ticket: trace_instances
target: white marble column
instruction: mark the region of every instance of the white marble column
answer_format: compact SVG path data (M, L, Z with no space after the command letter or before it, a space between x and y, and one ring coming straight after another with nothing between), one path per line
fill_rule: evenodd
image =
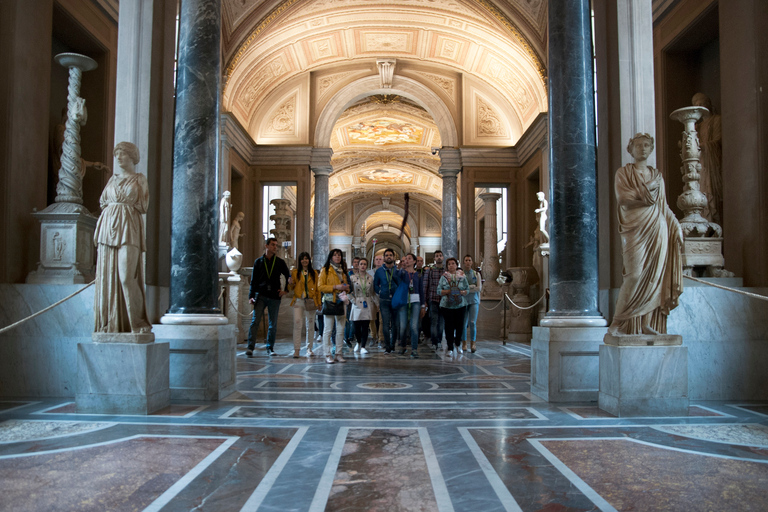
M461 157L459 149L443 148L440 151L441 166L439 171L443 181L442 192L442 251L445 257L458 257L458 211L457 206L458 198L457 177L461 170Z
M484 226L483 255L484 255L482 271L484 279L483 287L481 294L483 299L499 299L501 296L501 289L495 279L499 277L500 268L498 260L497 229L497 219L496 208L498 200L503 196L499 193L484 193L479 196L484 202L485 219Z
M127 140L138 147L141 159L137 172L145 173L150 187L150 203L146 219L147 256L146 261L147 307L151 321L156 322L168 306L166 295L170 280L170 266L171 204L168 194L171 189L175 98L173 81L176 34L176 3L159 0L121 0L119 6L118 47L116 76L114 144Z
M315 178L314 194L315 198L314 207L314 223L312 260L314 268L320 268L328 255L329 248L329 176L333 170L330 161L333 151L329 148L313 148L310 166Z
M625 143L638 132L647 133L655 137L655 109L652 12L652 0L617 0L617 25L619 60L617 75L619 85L621 142ZM632 162L632 157L628 152L622 151L623 165ZM655 152L648 158L648 164L655 167Z

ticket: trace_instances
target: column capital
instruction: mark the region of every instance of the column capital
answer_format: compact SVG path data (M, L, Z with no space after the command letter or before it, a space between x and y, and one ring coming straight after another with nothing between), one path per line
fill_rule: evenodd
M487 192L485 193L479 194L479 196L483 201L487 202L491 201L495 202L499 200L502 196L502 194L501 193L491 192Z
M333 148L312 148L310 159L310 167L316 175L322 170L326 170L329 175L332 170L331 158L333 154Z
M441 174L450 170L452 170L456 173L460 172L462 165L461 150L457 148L448 148L444 147L439 150L439 154L441 162L440 169Z
M439 174L443 179L448 178L456 178L461 171L461 169L442 169L442 167L439 171Z

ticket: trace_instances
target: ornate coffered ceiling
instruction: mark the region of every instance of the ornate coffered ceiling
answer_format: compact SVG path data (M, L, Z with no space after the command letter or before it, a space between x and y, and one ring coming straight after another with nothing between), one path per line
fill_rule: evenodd
M531 32L531 20L539 20L545 9L541 0L516 0L512 3L492 4L484 0L289 0L282 2L249 0L225 0L224 31L231 37L228 46L224 108L233 113L259 143L280 144L318 144L312 138L319 116L338 94L367 78L378 75L376 60L380 58L396 59L394 87L406 79L433 92L445 106L455 130L465 136L457 141L462 145L512 146L539 113L546 110L545 69L535 37L529 38L520 26Z

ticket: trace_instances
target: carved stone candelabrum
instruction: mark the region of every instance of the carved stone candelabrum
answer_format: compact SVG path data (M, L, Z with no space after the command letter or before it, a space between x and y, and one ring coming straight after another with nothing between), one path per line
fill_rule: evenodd
M290 207L290 201L286 199L274 199L269 202L275 207L275 213L269 217L275 223L275 227L270 232L278 241L283 250L281 257L285 260L289 268L293 265L293 261L290 244L284 244L292 241L292 222L293 216Z
M681 171L684 184L683 193L678 197L677 205L683 212L684 216L680 221L684 236L685 244L683 256L684 271L686 275L704 275L712 277L729 277L733 274L723 269L724 261L722 254L722 229L718 224L708 221L700 214L707 205L707 199L704 193L700 191L701 153L698 135L694 125L707 111L705 107L692 106L675 110L670 115L671 119L681 122L685 126L679 144L682 163Z
M64 141L62 146L61 167L58 171L59 181L56 188L57 194L55 202L43 210L31 214L41 223L40 257L37 270L30 273L27 278L27 283L62 284L80 284L92 281L95 275L95 256L93 238L97 220L83 205L82 185L84 172L80 143L80 127L86 123L85 100L79 96L83 72L95 69L98 63L86 56L73 53L62 53L53 57L57 63L69 69L67 120L65 124Z

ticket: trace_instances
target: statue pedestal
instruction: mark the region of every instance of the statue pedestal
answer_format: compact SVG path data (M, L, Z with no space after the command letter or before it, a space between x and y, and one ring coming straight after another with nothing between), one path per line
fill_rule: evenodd
M507 333L506 340L528 343L532 337L532 317L533 309L520 309L514 306L526 307L530 306L531 301L528 295L520 294L516 294L511 298L514 304L509 304Z
M534 327L531 345L532 352L531 371L531 393L550 402L597 401L599 389L599 350L608 327Z
M687 416L689 404L688 391L688 348L682 345L682 337L677 335L636 335L626 336L606 334L605 343L599 347L599 408L618 417L630 417Z
M41 223L40 258L37 271L30 272L25 281L30 284L88 284L95 278L95 248L93 238L97 220L84 206L72 203L54 203L41 212L31 213Z
M238 341L246 339L248 330L250 326L252 309L248 304L249 284L245 276L236 272L229 273L220 273L220 277L222 285L225 289L224 298L225 302L222 309L230 324L235 326L235 336Z
M683 260L683 267L685 275L704 275L704 271L693 273L693 269L699 267L722 269L724 265L724 258L722 253L723 238L706 238L686 237L684 241Z
M149 414L170 405L169 376L169 343L152 343L152 334L112 333L93 333L92 343L77 343L77 370L76 405L78 413L115 414Z
M234 325L178 325L153 325L153 330L158 340L168 342L170 346L170 388L171 400L220 400L235 391L236 379L236 342Z

